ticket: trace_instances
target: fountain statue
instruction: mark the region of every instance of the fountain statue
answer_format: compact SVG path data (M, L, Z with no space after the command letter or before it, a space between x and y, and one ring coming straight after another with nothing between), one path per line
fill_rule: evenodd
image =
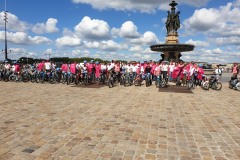
M188 44L179 44L178 36L178 32L177 31L180 27L180 21L179 14L180 16L180 11L176 12L176 6L178 5L174 0L169 4L171 7L171 11L168 11L168 15L167 18L165 25L166 24L167 35L165 44L159 44L150 46L151 50L153 51L162 52L161 55L163 61L168 61L173 60L176 62L180 61L181 53L182 52L193 51L194 49L194 45Z

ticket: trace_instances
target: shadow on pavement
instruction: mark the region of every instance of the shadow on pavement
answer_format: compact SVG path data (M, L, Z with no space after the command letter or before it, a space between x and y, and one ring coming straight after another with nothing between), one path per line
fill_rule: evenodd
M169 85L165 88L159 88L159 92L169 92L180 93L184 93L193 94L192 90L187 88L186 86L179 86L173 85Z
M71 87L84 88L95 88L93 89L97 88L106 87L107 85L106 84L102 85L99 85L97 81L96 83L90 84L85 86L84 84L75 85L71 85Z

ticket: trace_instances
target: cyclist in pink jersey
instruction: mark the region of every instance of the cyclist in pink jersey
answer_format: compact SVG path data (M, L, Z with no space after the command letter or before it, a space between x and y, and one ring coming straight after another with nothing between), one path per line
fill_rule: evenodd
M63 73L68 72L68 66L66 62L64 62L61 67L62 72L65 72Z
M42 71L44 68L44 64L45 62L43 60L42 62L38 64L37 69L38 71Z
M96 70L95 74L96 78L100 78L101 68L101 64L97 61L95 64L95 70Z
M70 71L72 74L76 74L76 62L74 62L70 64Z

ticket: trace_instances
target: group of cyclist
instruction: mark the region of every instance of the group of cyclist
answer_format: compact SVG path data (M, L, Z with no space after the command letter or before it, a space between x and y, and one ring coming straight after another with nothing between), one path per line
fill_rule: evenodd
M92 60L88 62L84 61L81 63L74 62L70 63L64 62L61 66L57 67L55 63L47 60L42 62L31 65L27 64L23 65L20 64L15 61L12 65L6 60L3 65L0 66L1 72L0 78L2 79L5 74L11 72L11 74L15 74L17 78L15 79L20 80L23 70L27 70L30 74L37 73L49 73L52 71L56 71L62 75L67 74L75 75L79 75L80 81L86 75L90 75L91 79L98 80L101 78L101 75L104 75L108 78L112 74L116 75L118 82L120 79L121 75L128 75L131 79L132 82L134 82L138 76L140 79L144 80L146 76L149 76L151 81L156 81L156 85L163 80L167 81L173 81L179 84L184 83L192 77L194 76L195 81L202 80L204 73L203 69L193 62L187 63L182 62L184 61L176 62L170 59L170 62L165 61L161 61L155 62L151 60L142 62L132 62L126 63L112 60L110 63L101 63L97 61L95 62Z

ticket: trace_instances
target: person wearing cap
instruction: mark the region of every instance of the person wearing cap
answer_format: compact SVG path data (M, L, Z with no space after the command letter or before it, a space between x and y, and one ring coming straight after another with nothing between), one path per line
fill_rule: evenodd
M11 68L11 67L10 63L6 60L5 62L4 69L9 71Z

